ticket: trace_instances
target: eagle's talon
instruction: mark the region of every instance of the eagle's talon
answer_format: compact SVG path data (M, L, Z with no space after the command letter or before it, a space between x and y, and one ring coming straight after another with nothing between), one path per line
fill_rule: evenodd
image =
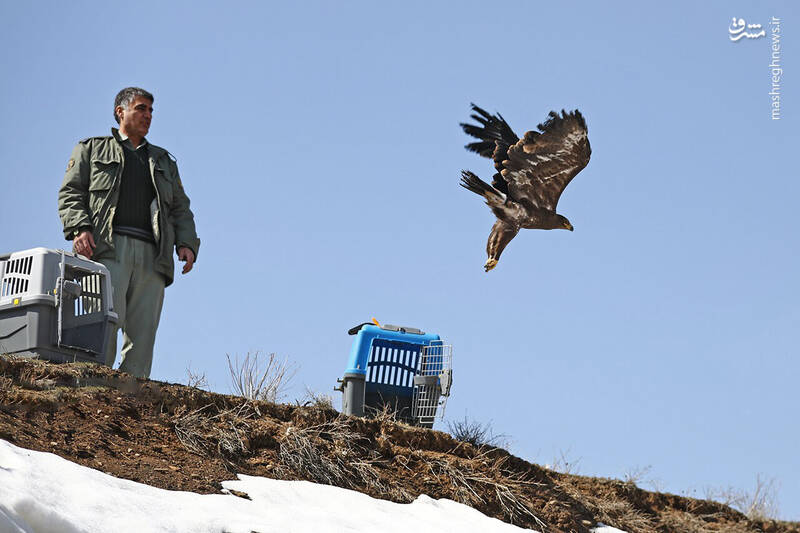
M490 271L491 270L497 265L498 261L497 259L491 258L486 261L486 262L484 266L486 272Z

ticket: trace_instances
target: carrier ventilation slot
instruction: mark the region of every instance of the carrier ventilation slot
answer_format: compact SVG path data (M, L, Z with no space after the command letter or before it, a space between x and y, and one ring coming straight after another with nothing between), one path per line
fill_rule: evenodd
M33 261L33 256L28 256L3 262L4 270L0 284L0 297L6 297L18 295L27 292L29 285L29 277L32 269Z

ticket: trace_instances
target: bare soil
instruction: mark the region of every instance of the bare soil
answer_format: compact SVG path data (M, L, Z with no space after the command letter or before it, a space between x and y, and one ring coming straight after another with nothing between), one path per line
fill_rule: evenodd
M235 479L237 473L281 479L303 479L353 489L377 498L407 503L423 493L435 498L447 498L467 504L486 514L517 525L545 531L586 533L600 522L631 532L729 532L800 533L800 522L750 521L745 515L719 503L642 490L633 483L558 473L522 460L501 449L463 443L442 432L414 427L394 421L387 412L370 419L343 416L324 404L302 406L255 402L181 385L138 379L105 367L86 364L52 364L36 360L0 356L0 438L29 449L54 453L71 461L118 477L166 489L219 494L223 480Z

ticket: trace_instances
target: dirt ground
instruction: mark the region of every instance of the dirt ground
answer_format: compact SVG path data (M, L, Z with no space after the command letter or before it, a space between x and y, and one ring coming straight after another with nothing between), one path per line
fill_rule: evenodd
M354 489L377 498L410 503L420 494L459 501L506 522L544 531L586 533L600 522L631 532L729 532L800 533L800 523L749 520L742 514L719 503L646 491L622 481L562 474L528 463L498 448L473 446L453 439L449 434L396 423L386 412L372 419L345 417L323 403L304 406L250 402L238 397L221 395L186 386L139 379L102 367L86 364L51 364L36 360L0 357L0 438L29 449L51 452L71 461L123 478L170 490L217 493L222 490L220 482L234 478L239 473L282 479L302 479Z

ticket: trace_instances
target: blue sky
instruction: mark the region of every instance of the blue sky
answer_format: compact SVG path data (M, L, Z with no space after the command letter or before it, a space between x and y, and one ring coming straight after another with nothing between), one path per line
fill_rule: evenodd
M474 418L509 436L513 453L544 465L563 453L578 461L581 474L617 477L646 466L661 490L704 497L706 487L754 488L757 475L776 480L782 518L800 520L800 469L797 389L800 255L798 251L797 108L797 5L789 2L556 3L409 2L391 5L368 2L247 3L145 2L133 7L98 2L4 3L0 9L2 67L0 145L2 251L64 246L55 199L72 146L83 137L106 134L113 123L113 97L124 85L144 86L157 97L149 140L175 153L203 240L195 270L167 289L152 378L185 383L187 366L206 374L214 390L229 392L225 354L244 356L248 351L276 352L299 365L290 398L301 397L306 387L327 393L344 370L351 339L345 330L372 317L437 333L454 345L454 384L447 418ZM576 231L524 231L510 244L494 272L483 272L486 239L494 219L479 197L457 186L461 168L489 179L491 163L463 149L468 139L457 125L468 117L470 101L503 114L519 136L543 120L551 109L580 109L587 120L593 160L566 190L558 206ZM781 19L781 120L770 119L770 39L730 40L728 30L733 16L767 27L773 16Z

